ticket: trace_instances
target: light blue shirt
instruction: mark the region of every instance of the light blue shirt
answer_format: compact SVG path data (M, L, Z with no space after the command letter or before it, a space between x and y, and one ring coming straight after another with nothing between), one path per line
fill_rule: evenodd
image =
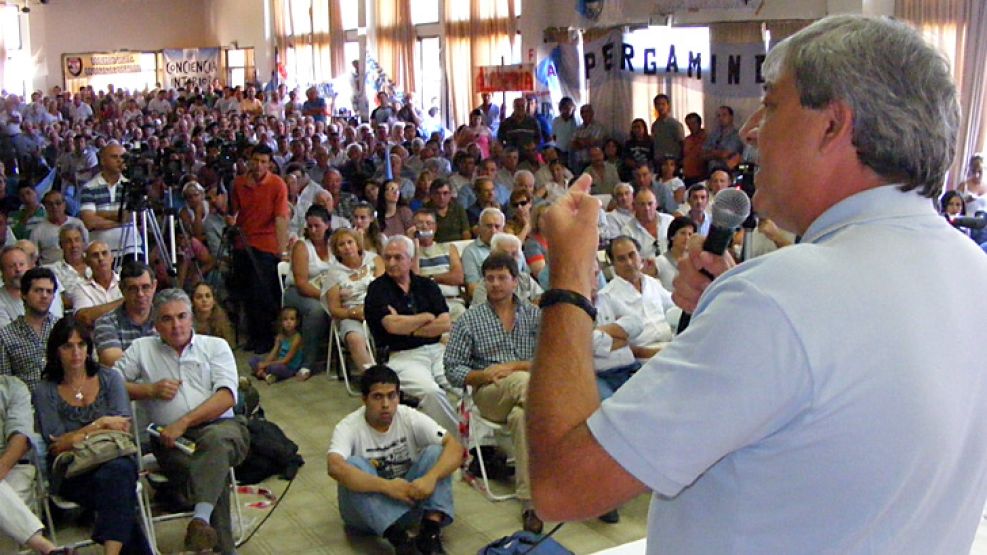
M717 279L702 296L690 326L588 419L595 440L629 472L655 492L650 507L648 553L878 553L969 553L987 494L987 439L982 420L987 411L987 376L984 372L982 332L987 326L987 256L934 212L930 200L886 186L859 193L833 206L813 222L800 244L745 262Z
M200 405L221 389L225 388L231 392L235 405L238 386L238 378L235 359L229 345L224 339L210 336L193 334L191 342L180 354L157 336L140 338L134 341L114 367L129 382L151 384L164 379L181 380L176 397L168 401L158 399L143 401L152 422L165 426L174 422ZM233 412L231 407L219 418L233 418Z
M464 248L461 258L466 283L469 284L477 283L482 280L481 268L483 261L490 255L490 246L485 244L478 238Z

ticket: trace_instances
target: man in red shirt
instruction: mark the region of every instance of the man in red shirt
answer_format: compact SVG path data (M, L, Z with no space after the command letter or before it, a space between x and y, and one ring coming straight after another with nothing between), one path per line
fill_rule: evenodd
M243 303L247 318L249 339L245 350L252 350L258 354L270 352L274 341L273 323L276 319L280 304L280 287L277 274L277 265L287 254L289 207L286 184L280 177L269 171L272 163L272 151L265 145L258 145L253 150L249 163L249 172L234 179L232 195L233 214L227 217L229 224L237 226L242 233L238 235L233 252L234 281L231 285L234 293Z

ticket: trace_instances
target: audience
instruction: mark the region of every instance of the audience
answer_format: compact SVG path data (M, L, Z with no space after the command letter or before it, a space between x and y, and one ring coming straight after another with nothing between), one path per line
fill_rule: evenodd
M381 92L371 125L331 116L330 99L272 86L262 104L252 85L246 88L127 91L33 94L30 105L9 94L0 115L38 145L23 151L49 159L61 181L48 191L24 170L8 179L11 192L0 215L0 235L11 247L0 252L0 375L15 374L34 389L40 381L45 339L66 306L77 310L72 326L91 328L99 363L125 370L130 392L169 431L153 448L177 484L196 483L195 517L187 530L187 548L232 551L225 492L226 466L245 455L246 433L228 414L237 392L229 349L273 355L259 374L283 377L321 369L333 320L359 370L374 372L366 328L374 335L376 354L402 378L370 385L402 392L451 437L435 443L433 469L454 446L458 420L452 402L468 384L482 414L511 428L516 451L523 451L523 390L504 380L471 384L474 376L509 363L521 369L531 362L524 343L537 332L537 321L505 320L507 314L529 315L548 281L547 244L538 227L541 214L583 170L593 176L593 193L612 195L609 211L600 215L601 239L617 276L595 298L601 314L593 346L602 397L613 391L673 336L665 313L671 306L653 274L669 289L688 236L709 229L708 198L731 183L730 171L743 151L729 106L718 109L717 129L707 135L698 114L686 115L687 137L665 94L655 96L656 121L633 120L628 137L611 137L594 118L593 106L563 98L553 125L522 95L504 121L489 94L453 136L426 136L426 129L441 128L417 112L410 93L399 100ZM125 233L132 215L121 207L133 166L147 167L147 202L161 209L168 193L176 199L177 283L160 251L151 252L159 276L140 263L124 262L119 279L114 272L113 256L139 250L139 236ZM169 447L180 432L223 443L223 465L210 458L187 458ZM752 237L751 257L792 243L794 238L763 217ZM438 528L451 520L451 508L430 510L424 497L416 498L425 514L419 548L441 545ZM525 486L524 453L515 463L525 529L542 529ZM207 383L190 383L168 369L178 352L203 367ZM407 536L392 526L409 508L402 504L392 522L352 521L407 547ZM974 201L982 195L979 165L972 165L962 193ZM55 547L35 542L38 528L31 521L19 534L42 553ZM170 290L151 303L157 284L187 286L194 300ZM485 312L500 319L495 333L476 333ZM329 471L354 498L364 495L336 469ZM279 261L290 265L283 297L275 275ZM442 362L466 358L465 378ZM405 413L391 403L377 412L390 417ZM495 403L480 399L502 389L511 391ZM181 167L179 175L164 177L167 160ZM32 270L31 252L38 252L45 270ZM341 465L362 448L339 452ZM486 341L497 342L496 355L478 346ZM402 500L381 491L374 502ZM476 238L461 251L451 242ZM363 391L368 416L372 404Z

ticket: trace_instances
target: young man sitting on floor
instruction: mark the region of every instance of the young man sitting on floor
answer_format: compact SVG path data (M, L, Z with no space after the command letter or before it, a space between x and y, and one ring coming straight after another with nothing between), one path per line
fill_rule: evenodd
M327 458L329 475L339 483L339 509L345 525L357 529L370 531L387 539L394 546L396 554L443 553L440 529L453 521L452 475L462 462L463 447L456 439L429 417L400 403L400 382L396 373L387 366L378 365L368 369L361 378L363 406L340 421L334 430ZM421 517L421 529L414 544L408 534L408 527Z

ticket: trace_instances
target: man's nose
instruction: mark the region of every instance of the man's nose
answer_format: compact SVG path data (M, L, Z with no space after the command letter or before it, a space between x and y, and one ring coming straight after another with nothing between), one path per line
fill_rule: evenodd
M763 116L763 108L759 108L756 112L751 115L741 128L739 134L742 139L749 144L756 146L757 143L759 127Z

